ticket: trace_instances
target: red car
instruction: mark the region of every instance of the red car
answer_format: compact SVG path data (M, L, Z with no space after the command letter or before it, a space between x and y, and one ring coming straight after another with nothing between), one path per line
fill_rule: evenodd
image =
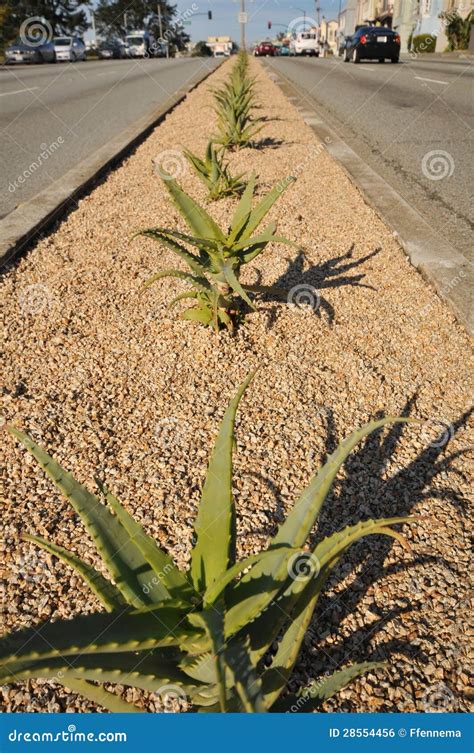
M262 42L255 48L254 55L257 56L276 56L276 49L271 42Z

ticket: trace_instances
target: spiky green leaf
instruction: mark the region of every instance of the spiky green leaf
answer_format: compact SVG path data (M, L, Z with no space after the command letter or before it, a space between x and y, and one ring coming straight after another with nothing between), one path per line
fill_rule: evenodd
M232 459L233 435L236 411L242 395L255 374L251 373L240 386L236 395L231 402L225 414L210 460L201 498L201 502L195 524L196 544L192 552L191 567L192 580L197 591L202 593L233 564L235 544L235 515L232 491Z

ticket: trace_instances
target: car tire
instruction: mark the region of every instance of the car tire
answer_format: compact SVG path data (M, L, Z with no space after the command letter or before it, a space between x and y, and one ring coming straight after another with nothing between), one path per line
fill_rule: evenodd
M361 61L360 51L356 48L355 47L352 57L352 62L356 64L359 64Z
M383 64L385 63L385 59L384 58L380 58L379 60L378 58L378 62L379 64Z
M342 57L343 57L343 62L348 62L350 61L350 57L348 53L347 49L344 49Z
M399 58L397 55L396 57L392 57L391 59L391 63L394 64L398 64L399 62Z
M45 62L43 57L41 53L38 50L34 61L34 62L39 64L43 64Z

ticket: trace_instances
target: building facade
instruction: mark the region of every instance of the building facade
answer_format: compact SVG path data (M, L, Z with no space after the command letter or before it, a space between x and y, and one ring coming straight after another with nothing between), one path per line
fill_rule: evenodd
M401 38L401 52L408 52L408 47L410 36L416 36L420 34L427 34L436 38L436 52L443 52L447 45L447 38L444 30L445 22L440 17L440 13L458 12L461 17L465 18L474 8L474 0L425 0L394 0L393 27L396 28Z
M354 33L355 29L357 16L358 0L348 0L345 6L341 11L339 15L339 34L348 36Z

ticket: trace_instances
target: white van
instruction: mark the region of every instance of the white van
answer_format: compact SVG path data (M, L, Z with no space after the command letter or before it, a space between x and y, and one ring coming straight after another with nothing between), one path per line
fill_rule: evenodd
M316 32L305 31L297 33L294 39L290 41L290 54L297 55L302 55L319 56L319 42L318 35Z
M86 48L83 40L77 37L56 37L53 40L57 61L67 61L69 62L82 61L86 60Z

